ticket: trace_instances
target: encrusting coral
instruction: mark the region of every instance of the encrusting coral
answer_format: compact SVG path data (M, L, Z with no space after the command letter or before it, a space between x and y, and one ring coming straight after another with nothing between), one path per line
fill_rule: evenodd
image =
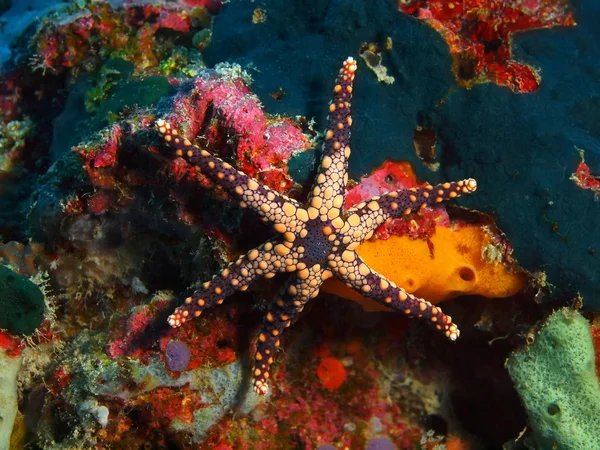
M196 170L206 175L237 199L242 207L248 207L260 215L263 221L272 223L274 230L284 238L268 241L240 258L185 300L167 320L172 327L178 327L207 308L220 303L235 291L246 289L250 283L263 276L269 278L280 272L293 272L266 315L259 336L255 358L254 385L257 392L265 395L268 391L269 368L282 333L302 311L309 300L317 296L323 281L334 276L368 297L405 314L430 321L451 340L458 339L459 331L452 319L430 303L410 294L370 268L355 251L362 242L371 238L378 227L394 217L407 216L427 206L474 192L477 186L474 179L391 192L369 199L344 212L351 124L350 105L356 62L348 57L340 71L329 108L329 115L321 167L306 205L273 191L192 143L167 121L160 119L156 122L159 132L175 151L175 156L184 158Z

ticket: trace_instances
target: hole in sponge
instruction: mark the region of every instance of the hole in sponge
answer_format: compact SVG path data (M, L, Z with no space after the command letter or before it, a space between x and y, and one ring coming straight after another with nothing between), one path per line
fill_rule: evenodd
M474 281L476 276L474 269L470 267L463 267L459 268L459 275L462 280L470 282L470 281Z
M554 416L560 413L560 407L555 403L551 403L553 404L548 405L547 410L549 415Z

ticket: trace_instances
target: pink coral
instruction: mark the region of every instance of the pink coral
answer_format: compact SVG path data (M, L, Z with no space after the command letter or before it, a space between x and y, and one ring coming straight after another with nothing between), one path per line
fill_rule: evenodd
M258 99L250 90L242 79L229 73L223 74L207 70L194 80L191 93L176 80L170 80L174 87L179 87L181 92L175 96L168 119L182 128L187 136L200 136L201 144L215 153L225 156L232 154L231 139L235 144L238 168L277 191L285 191L293 186L293 181L288 172L287 166L292 154L310 149L313 144L293 119L270 116L264 113ZM152 127L148 114L134 113L127 119L112 126L103 133L104 138L98 142L78 146L73 149L82 161L91 182L97 190L88 202L86 211L96 214L123 206L117 203L117 198L124 199L123 192L130 192L134 187L156 183L156 170L139 169L130 164L126 168L121 165L123 142L139 142L140 134ZM208 187L212 184L202 175L192 171L176 160L167 168L176 183L191 184ZM194 223L193 215L187 207L188 199L185 190L174 189L170 196L181 208L178 214L184 223ZM147 149L152 153L159 153L151 144ZM110 192L115 192L120 195L109 196Z
M241 170L250 176L254 177L278 191L288 190L294 183L287 171L287 163L293 154L311 148L311 143L298 126L291 119L270 117L266 116L262 110L258 98L252 94L241 78L209 76L198 77L194 83L194 95L180 95L175 102L173 115L164 118L177 127L182 127L190 138L201 134L202 128L210 119L211 107L215 110L219 118L218 125L211 127L205 135L208 139L207 147L220 146L224 137L218 127L224 127L229 133L233 133L237 141L236 154Z

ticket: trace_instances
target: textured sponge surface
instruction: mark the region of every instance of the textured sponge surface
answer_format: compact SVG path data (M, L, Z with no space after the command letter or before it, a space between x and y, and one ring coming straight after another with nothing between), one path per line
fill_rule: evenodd
M528 413L538 449L600 450L600 387L595 370L594 349L589 324L586 319L577 312L564 308L552 314L538 334L532 344L514 353L507 361L506 366Z

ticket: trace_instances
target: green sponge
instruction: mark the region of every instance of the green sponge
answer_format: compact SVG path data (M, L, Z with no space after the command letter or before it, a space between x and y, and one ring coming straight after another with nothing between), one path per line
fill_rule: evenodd
M5 329L12 334L23 335L30 335L40 326L43 320L45 306L44 295L38 286L26 278L16 273L4 266L0 266L0 329Z
M506 366L528 413L533 434L538 449L600 450L600 387L595 370L595 358L589 322L576 311L565 308L552 314L542 328L531 345L512 354L506 362Z

